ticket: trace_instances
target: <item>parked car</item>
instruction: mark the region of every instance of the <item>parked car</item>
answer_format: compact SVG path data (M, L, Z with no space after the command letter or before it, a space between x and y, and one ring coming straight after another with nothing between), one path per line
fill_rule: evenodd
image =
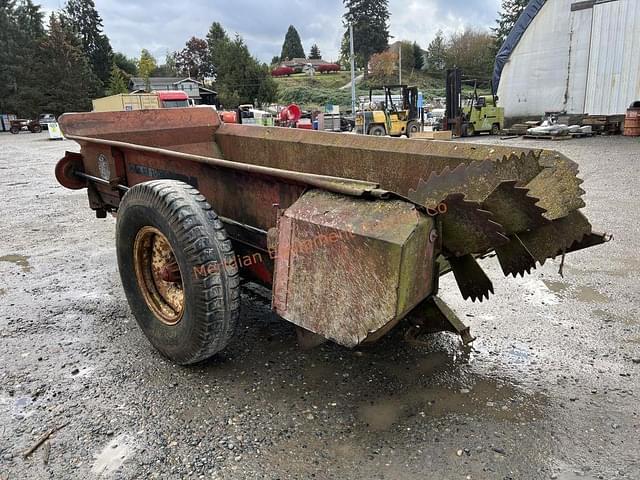
M48 130L48 126L50 123L54 123L58 122L54 114L48 113L44 113L39 115L39 117L38 121L42 128Z

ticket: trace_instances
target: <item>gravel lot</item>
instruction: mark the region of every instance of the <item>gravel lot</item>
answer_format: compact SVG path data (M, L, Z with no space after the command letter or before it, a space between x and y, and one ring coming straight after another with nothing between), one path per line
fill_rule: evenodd
M640 479L640 290L638 274L640 267L640 142L627 137L604 137L557 142L510 140L501 143L556 148L580 164L589 216L597 230L614 233L614 242L566 257L565 278L558 276L558 262L550 262L527 278L505 281L494 259L483 262L494 283L496 295L482 305L463 301L451 277L442 279L442 296L470 324L477 339L470 350L462 348L458 339L450 334L435 334L423 348L406 344L401 327L377 345L352 351L331 344L304 353L297 348L293 327L271 314L268 303L254 290L244 290L242 321L236 338L226 352L195 368L177 367L158 355L142 335L128 309L116 269L113 217L98 221L88 207L85 191L69 191L56 184L52 169L65 150L79 149L72 141L49 141L46 134L0 134L0 184L2 188L0 251L0 479L95 478L346 479ZM49 428L63 427L27 459L21 454ZM481 142L502 142L482 137Z

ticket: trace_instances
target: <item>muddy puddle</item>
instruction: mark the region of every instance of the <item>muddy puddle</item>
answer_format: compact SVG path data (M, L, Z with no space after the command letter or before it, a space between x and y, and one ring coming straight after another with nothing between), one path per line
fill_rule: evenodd
M475 383L463 388L452 389L447 386L417 387L390 397L386 397L361 405L358 411L358 417L371 430L380 431L387 430L411 417L420 417L427 419L442 417L449 415L463 415L484 416L496 420L522 423L535 421L541 417L545 400L542 395L525 393L515 386L489 378L479 378Z
M569 285L566 283L560 281L542 280L543 282L550 291L558 294L562 293L568 289Z
M107 477L111 477L113 473L117 471L127 459L131 457L135 450L135 446L132 440L126 435L120 435L107 444L96 456L91 471L96 475Z
M12 263L20 267L24 273L28 273L32 270L28 260L29 258L28 256L12 254L8 255L0 256L0 262L5 262Z
M605 270L599 269L595 269L579 268L575 266L565 265L564 269L565 273L572 274L585 274L601 276L602 275L606 275L618 278L626 278L634 275L640 268L640 259L632 258L628 258L622 263L617 264L613 263L610 265L613 267Z
M628 326L634 326L639 324L637 317L633 316L622 316L618 314L600 308L592 310L592 314L597 317L601 319L606 323L620 323L624 324Z
M27 418L33 414L33 401L31 397L20 397L16 398L12 397L0 397L0 406L7 409L10 413L10 414L16 418L21 419Z
M542 281L549 291L561 297L574 299L584 303L609 303L611 299L594 288L584 285L574 286L561 281L553 281L544 279Z

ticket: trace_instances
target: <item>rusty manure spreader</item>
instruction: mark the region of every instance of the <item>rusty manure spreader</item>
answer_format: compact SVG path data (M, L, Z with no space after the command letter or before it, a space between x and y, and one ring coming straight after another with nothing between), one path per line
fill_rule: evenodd
M605 242L606 236L595 232L579 209L584 206L576 164L559 153L546 150L362 136L221 123L214 110L195 108L124 112L65 114L60 122L66 137L80 143L81 153L68 152L55 168L58 181L70 189L87 189L90 207L103 219L109 211L117 216L116 236L118 268L130 308L145 335L162 354L180 364L193 364L221 351L230 340L239 317L240 277L272 288L272 310L297 326L299 340L307 347L330 340L348 348L379 339L405 318L423 332L457 331L466 343L472 340L469 330L437 296L439 276L452 271L464 299L483 300L493 293L493 285L476 260L494 253L505 275L523 275L551 258Z

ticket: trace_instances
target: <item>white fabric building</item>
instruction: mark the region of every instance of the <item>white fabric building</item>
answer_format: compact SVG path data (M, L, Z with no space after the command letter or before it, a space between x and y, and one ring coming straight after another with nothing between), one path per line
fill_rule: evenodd
M624 114L631 102L640 99L640 0L532 0L502 47L496 59L494 78L500 105L505 108L505 115L510 118L542 115L546 112L565 112L569 114L610 115Z

